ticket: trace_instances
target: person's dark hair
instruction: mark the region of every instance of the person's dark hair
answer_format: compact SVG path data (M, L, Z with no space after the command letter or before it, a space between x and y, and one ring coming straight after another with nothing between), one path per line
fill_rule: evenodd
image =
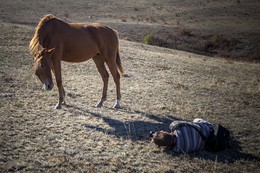
M174 143L174 135L171 133L170 133L163 131L157 131L159 132L155 132L153 135L152 141L157 145L160 147L161 146L172 146L174 145L173 141Z

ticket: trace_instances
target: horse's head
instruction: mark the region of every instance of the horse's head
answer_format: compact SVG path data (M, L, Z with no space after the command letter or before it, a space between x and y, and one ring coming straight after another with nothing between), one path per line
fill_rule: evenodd
M38 53L35 58L35 60L33 66L33 70L34 72L43 84L43 88L46 90L50 90L53 88L53 84L51 72L52 65L51 56L54 51L54 48L50 49L47 49L45 48L38 52Z

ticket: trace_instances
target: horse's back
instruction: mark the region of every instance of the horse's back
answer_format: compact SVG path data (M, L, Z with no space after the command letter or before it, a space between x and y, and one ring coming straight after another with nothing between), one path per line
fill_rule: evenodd
M100 42L108 40L109 41L118 41L117 34L117 32L109 27L101 24L99 23L81 24L83 23L71 23L70 26L75 29L80 31L84 31L84 33L90 36L94 39Z
M115 54L118 47L118 42L117 33L112 29L106 26L97 23L89 24L72 23L68 29L64 30L63 37L60 38L63 40L63 53L62 60L72 62L81 62L89 59L94 57L97 53L103 54L105 58L111 54Z
M102 25L98 23L91 23L93 24L86 25L84 29L85 31L90 33L94 39L98 41L100 45L101 43L108 45L115 43L114 44L118 44L118 40L116 31L108 27L109 26ZM118 45L114 45L116 46Z
M85 31L92 36L92 39L94 39L96 43L97 42L99 49L99 53L101 53L106 58L110 58L106 56L116 56L116 54L118 50L118 45L119 47L117 32L107 26L99 24L100 23L91 23L93 24L86 25L84 29L84 31Z

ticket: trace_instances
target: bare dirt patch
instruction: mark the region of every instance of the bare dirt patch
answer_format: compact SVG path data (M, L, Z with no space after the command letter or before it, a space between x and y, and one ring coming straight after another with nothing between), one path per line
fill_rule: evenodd
M115 1L102 2L96 1L90 2L78 1L73 4L69 1L42 1L38 2L17 0L1 2L0 65L0 172L176 172L259 172L260 108L260 89L259 64L233 61L205 56L169 49L150 46L139 43L120 40L120 51L125 72L125 76L122 80L122 110L111 109L115 98L114 82L110 79L108 99L103 108L97 110L94 106L101 96L102 82L92 60L79 64L62 63L67 105L61 110L53 110L57 97L57 88L49 92L42 91L40 83L33 74L31 69L32 58L29 54L28 45L33 33L35 25L42 16L48 13L52 13L68 21L102 21L118 29L121 37L133 40L143 34L159 32L161 27L170 27L174 24L176 17L186 27L195 29L200 27L191 21L198 20L199 14L190 19L193 3L189 2L165 1L158 3L150 1L133 2L128 0L124 3ZM238 150L236 146L219 153L211 153L203 151L187 155L178 155L158 148L150 144L148 136L150 130L168 129L169 122L178 119L191 120L197 117L204 118L214 123L220 123L229 128L240 143L242 150ZM247 27L242 27L241 32L248 34L258 33L257 27L253 26ZM224 6L214 1L200 1L199 7L193 9L205 7L217 5ZM217 25L217 21L208 24L208 27ZM219 36L212 36L213 43ZM250 6L249 14L255 7ZM216 30L222 28L222 22ZM200 29L208 30L206 26ZM182 33L188 36L189 32ZM233 1L236 6L238 1ZM242 21L248 21L246 17Z

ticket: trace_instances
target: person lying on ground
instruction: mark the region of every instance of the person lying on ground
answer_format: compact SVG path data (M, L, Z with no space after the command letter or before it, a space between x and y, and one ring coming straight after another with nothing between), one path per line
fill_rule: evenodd
M170 128L171 132L162 131L153 132L151 133L152 141L153 142L159 147L161 146L165 146L171 148L174 152L179 153L186 153L198 151L203 149L205 145L206 140L210 135L212 127L212 124L202 119L198 118L197 118L192 121L194 122L179 121L175 121L170 124Z

